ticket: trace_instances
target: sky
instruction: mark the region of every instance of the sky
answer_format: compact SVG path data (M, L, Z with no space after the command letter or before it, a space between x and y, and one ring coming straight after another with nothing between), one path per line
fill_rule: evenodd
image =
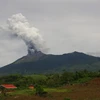
M70 52L77 51L91 54L100 56L100 0L0 0L0 26L2 26L6 25L6 22L8 18L15 14L20 13L24 15L28 20L30 24L38 29L42 37L44 38L46 45L49 49L48 53L57 54L69 53ZM9 35L10 34L1 30L0 31L0 67L9 64L23 56L27 55L27 47L23 41L19 38Z

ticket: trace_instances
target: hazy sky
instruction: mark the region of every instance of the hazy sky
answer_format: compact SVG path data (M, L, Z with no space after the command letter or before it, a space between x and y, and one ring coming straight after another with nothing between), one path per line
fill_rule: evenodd
M14 14L21 13L27 18L31 25L32 25L40 30L40 33L43 37L46 42L47 47L49 48L49 52L47 53L60 54L66 53L70 52L77 51L88 53L86 52L91 52L95 53L95 52L99 53L100 51L100 0L0 0L0 26L6 25L5 24L8 18ZM25 44L21 39L10 36L6 32L0 31L0 66L2 66L12 62L21 57L27 54L27 48Z

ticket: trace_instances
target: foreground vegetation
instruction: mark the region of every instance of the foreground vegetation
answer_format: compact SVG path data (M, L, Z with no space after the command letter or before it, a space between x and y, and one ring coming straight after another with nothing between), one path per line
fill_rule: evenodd
M16 85L18 88L26 88L30 85L36 85L36 84L40 85L44 87L57 87L62 86L67 84L82 83L83 83L95 77L100 77L100 73L99 71L97 72L90 72L86 70L82 71L76 72L75 73L64 71L61 73L50 74L42 75L43 74L35 75L37 74L29 75L23 75L17 74L2 76L0 76L0 84L10 84L8 83Z
M98 94L100 93L100 89L98 88L100 84L100 72L90 72L86 70L82 71L73 73L65 71L64 71L61 73L52 74L40 75L32 74L34 75L18 75L20 74L13 75L1 76L0 79L0 84L13 84L17 86L18 87L14 92L10 93L5 97L4 96L0 94L0 100L14 100L15 97L16 99L17 100L21 100L23 98L25 100L33 100L31 99L40 100L100 100L100 96ZM31 85L33 84L35 86L35 90L34 88L33 90L28 88L30 84ZM47 93L44 99L44 94L42 98L41 95L43 93ZM94 79L97 78L97 80L93 81L92 80ZM90 95L91 92L94 95ZM35 94L39 94L38 96ZM93 96L95 97L92 97ZM29 99L26 99L27 98Z
M37 75L36 74L30 75L23 75L17 74L2 76L0 76L0 84L10 84L8 83L16 85L18 88L27 88L28 86L33 84L34 85L38 84L44 87L57 87L67 84L82 83L83 83L95 77L100 77L100 73L99 71L97 72L90 72L86 70L82 71L76 72L75 73L64 71L63 72L59 74L60 73L51 74L41 75L43 74Z

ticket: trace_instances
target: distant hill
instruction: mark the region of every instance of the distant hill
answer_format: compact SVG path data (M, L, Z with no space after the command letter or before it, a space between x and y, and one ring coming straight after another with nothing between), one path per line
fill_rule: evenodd
M47 73L60 72L64 70L71 71L77 71L86 69L91 71L95 71L100 70L100 58L98 57L91 56L80 52L76 52L60 55L44 54L40 52L34 52L33 54L29 53L29 54L19 59L11 64L8 65L1 68L0 69L0 75L9 74L14 74L16 73L25 74L42 73Z

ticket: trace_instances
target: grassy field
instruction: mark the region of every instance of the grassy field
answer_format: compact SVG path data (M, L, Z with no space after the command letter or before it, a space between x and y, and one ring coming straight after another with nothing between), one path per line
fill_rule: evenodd
M41 74L34 74L32 75L26 75L26 77L31 76L33 79L38 80L38 79L45 80L47 77L45 75Z
M75 84L71 85L67 85L57 88L44 88L45 91L49 93L45 96L47 97L43 97L37 96L35 94L35 89L33 90L28 89L16 90L15 92L11 93L10 93L5 97L1 97L0 95L0 100L100 100L100 78L95 78L85 83Z

